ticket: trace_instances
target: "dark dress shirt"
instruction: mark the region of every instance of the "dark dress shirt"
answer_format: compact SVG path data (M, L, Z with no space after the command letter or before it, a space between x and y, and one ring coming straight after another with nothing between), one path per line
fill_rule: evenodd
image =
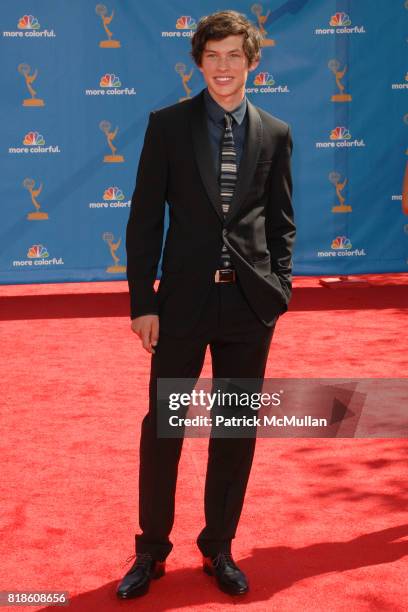
M214 163L217 177L219 176L220 166L220 149L225 127L224 117L226 112L211 96L207 88L204 91L204 97L207 114L207 123L210 142L213 153ZM247 124L247 100L245 96L244 99L237 108L232 111L228 111L234 120L232 127L233 136L237 155L237 168L239 168L245 141Z

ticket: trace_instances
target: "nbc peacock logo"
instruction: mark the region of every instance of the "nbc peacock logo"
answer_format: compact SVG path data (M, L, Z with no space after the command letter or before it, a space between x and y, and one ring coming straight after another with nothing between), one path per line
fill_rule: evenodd
M41 259L50 257L47 248L41 244L37 244L32 246L28 249L27 256L28 258L32 259L36 259L41 258Z
M64 265L64 262L62 258L53 257L51 258L49 253L47 247L40 243L36 243L29 247L26 254L26 259L12 261L12 266L18 268L27 268L35 266L36 267L42 266L43 267L51 267L57 265Z
M246 87L246 93L250 94L281 93L289 93L289 89L287 84L282 84L276 85L273 75L266 71L261 71L254 76L253 83L253 87Z
M119 187L115 186L110 186L104 190L102 201L94 202L89 202L89 209L97 209L101 210L111 208L111 209L130 208L131 200L125 200L125 196L123 192Z
M51 154L60 153L61 151L58 145L51 145L45 146L46 142L44 136L38 132L33 130L26 133L22 140L22 146L9 147L8 152L12 154L31 154L46 153Z
M260 72L255 76L254 81L254 85L258 86L273 85L274 85L275 81L272 75L267 72Z
M38 30L40 29L40 25L38 19L32 15L23 15L19 20L17 25L18 29L23 30Z
M165 31L161 31L161 37L166 38L171 38L192 37L197 27L197 23L194 17L187 15L182 15L177 18L175 24L175 30Z
M337 12L330 18L329 25L334 27L347 26L351 25L351 21L349 17L345 12Z
M35 145L44 145L45 141L42 135L37 132L32 131L27 133L24 137L23 142L24 145L30 145L28 146Z
M99 82L99 88L95 89L85 89L85 95L90 96L120 95L135 95L136 91L134 87L122 87L122 83L118 75L111 73L105 73L100 77Z
M351 249L352 245L350 239L345 236L338 236L332 241L331 248L335 250L342 249Z
M176 24L176 29L181 30L191 30L196 29L197 25L195 20L193 17L189 16L182 16L177 19Z
M106 88L118 88L122 85L121 84L119 77L114 74L106 74L101 77L100 82L100 86Z
M3 37L10 38L20 38L24 37L35 38L55 38L56 35L53 29L50 30L41 28L38 18L30 14L25 14L18 18L16 30L7 31L3 31Z
M344 126L337 126L331 130L328 141L318 142L315 143L316 148L328 148L361 147L365 147L365 143L363 139L356 139L352 140L352 137L349 129Z
M122 191L122 190L117 187L110 187L104 191L103 199L108 201L117 200L124 200L124 195Z
M348 34L366 34L365 30L364 25L356 26L352 26L352 22L350 17L347 13L339 11L332 15L331 16L328 22L328 27L316 28L314 32L317 35L325 35Z
M321 258L346 257L355 257L366 256L365 248L359 249L352 249L352 244L350 240L346 235L340 235L335 237L332 241L331 246L331 250L325 251L318 251L317 256Z
M351 135L348 129L343 126L340 127L338 126L331 131L330 135L330 139L333 140L349 140L351 139Z

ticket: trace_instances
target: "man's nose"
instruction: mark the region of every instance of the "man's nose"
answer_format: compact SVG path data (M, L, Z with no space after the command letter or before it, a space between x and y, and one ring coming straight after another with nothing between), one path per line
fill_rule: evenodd
M229 63L227 58L218 58L218 60L217 67L222 70L224 70L228 68L229 67Z

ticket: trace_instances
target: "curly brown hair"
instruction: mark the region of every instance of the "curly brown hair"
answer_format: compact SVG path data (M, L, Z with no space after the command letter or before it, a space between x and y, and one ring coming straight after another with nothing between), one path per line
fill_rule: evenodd
M220 11L201 18L198 24L197 29L192 38L192 49L191 54L197 66L201 66L202 60L202 55L207 41L212 40L221 40L232 35L243 35L243 49L250 65L260 59L261 51L261 43L262 37L259 31L244 15L231 10Z

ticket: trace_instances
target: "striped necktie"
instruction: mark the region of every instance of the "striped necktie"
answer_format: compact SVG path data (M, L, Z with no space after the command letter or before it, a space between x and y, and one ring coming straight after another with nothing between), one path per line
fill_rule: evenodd
M222 141L221 148L220 181L220 194L224 219L228 212L233 197L237 179L237 174L236 151L233 137L232 126L233 119L231 115L226 113L224 118L225 122L225 129ZM221 269L232 269L232 263L225 243L222 248L221 257Z

